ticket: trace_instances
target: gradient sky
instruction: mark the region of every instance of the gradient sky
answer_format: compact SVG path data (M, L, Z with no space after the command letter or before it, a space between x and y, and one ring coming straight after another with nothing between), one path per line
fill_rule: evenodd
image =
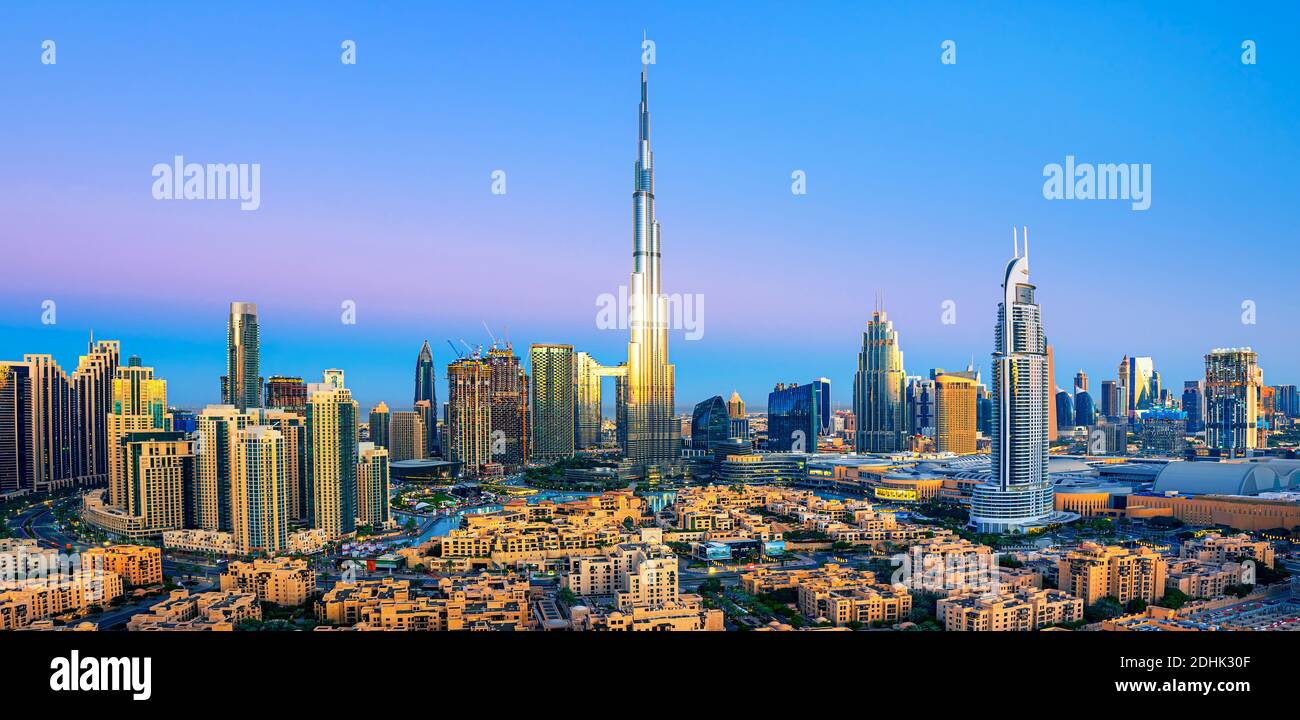
M416 354L426 337L434 348L442 400L449 338L487 344L482 321L515 343L570 342L613 365L626 355L626 331L596 329L596 298L628 282L641 32L657 42L650 89L665 292L704 295L704 339L671 338L679 407L736 389L757 409L774 383L830 377L836 404L848 404L861 329L882 289L911 374L987 362L1011 225L1030 226L1032 269L1061 387L1082 367L1099 387L1125 355L1151 355L1169 388L1203 375L1203 354L1214 346L1253 345L1270 384L1300 383L1295 270L1300 188L1300 58L1296 4L1092 3L1087 10L1048 3L833 3L640 3L608 8L566 3L429 4L220 3L21 3L0 7L0 278L0 358L50 352L70 371L89 334L116 339L168 380L173 405L217 402L229 301L256 301L261 311L264 373L317 377L324 367L342 367L361 404L409 405ZM235 202L154 201L150 168L179 154L196 163L261 163L262 208L242 213ZM1152 164L1151 209L1134 213L1126 202L1046 201L1042 167L1069 154L1083 162ZM357 301L357 325L339 322L341 301ZM339 63L344 39L358 42L356 66ZM57 66L39 63L44 39L57 42ZM940 64L941 42L957 42L958 64ZM807 172L808 195L789 192L794 169ZM1257 42L1258 65L1241 64L1241 42ZM495 169L508 172L507 195L490 194ZM40 324L45 299L57 301L57 324ZM1257 325L1241 323L1241 303L1256 302ZM957 324L940 322L945 299L957 304Z

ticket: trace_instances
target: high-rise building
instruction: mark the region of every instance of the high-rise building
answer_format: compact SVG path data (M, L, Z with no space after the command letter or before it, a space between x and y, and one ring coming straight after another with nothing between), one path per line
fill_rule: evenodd
M24 361L30 369L32 393L32 423L35 430L34 445L36 476L35 490L43 491L72 486L78 475L80 455L77 451L80 426L77 422L77 398L71 380L50 355L29 354L24 356Z
M733 391L728 401L727 406L729 415L732 419L745 417L745 404L741 397L737 391Z
M574 423L575 412L574 391L575 363L573 346L561 344L535 344L530 347L533 455L539 461L552 461L574 455Z
M578 450L599 447L601 443L601 421L602 417L601 396L602 369L598 362L587 352L578 352L575 357L575 442Z
M651 149L646 70L643 65L639 114L638 156L634 167L632 270L629 286L629 339L626 377L622 387L623 447L627 459L642 466L672 464L680 460L680 423L675 416L675 367L669 362L668 343L669 318L667 303L661 288L661 260L660 228L655 212L653 155ZM556 437L552 449L543 450L539 443L534 443L538 457L566 452L564 437Z
M475 478L482 472L483 466L491 463L490 384L490 367L486 361L474 354L449 364L447 370L449 397L447 408L447 448L450 460L461 463L462 473Z
M1089 390L1088 377L1081 368L1076 374L1074 380L1074 391L1076 395L1081 392L1086 392Z
M1131 383L1130 362L1126 354L1122 359L1117 370L1117 403L1115 408L1118 417L1130 417L1132 413L1130 381Z
M227 346L227 373L223 380L224 392L222 402L235 407L242 411L260 406L262 382L260 375L260 337L256 303L232 302L230 306Z
M398 411L391 414L389 428L388 447L392 461L403 461L426 458L426 440L427 434L422 413L415 411Z
M372 443L360 443L358 447L359 453L357 467L357 522L361 525L376 529L388 528L392 525L389 501L390 470L389 465L389 451Z
M209 405L197 417L197 503L195 508L196 524L200 529L230 532L233 528L231 514L232 496L239 432L257 423L256 416L229 405Z
M1050 381L1047 364L1047 345L1035 296L1036 287L1030 283L1027 232L1022 256L1013 233L1014 257L1007 264L1002 285L1003 301L999 304L993 356L993 425L991 462L995 481L975 487L972 495L971 522L983 532L1009 532L1024 529L1049 519L1054 513L1054 492L1048 474L1048 417Z
M112 384L120 359L120 342L104 340L95 341L92 335L88 343L87 354L80 357L73 379L76 394L78 465L77 473L85 484L98 484L107 481L109 470L109 448L107 434L107 418L112 409Z
M268 425L280 433L283 446L281 457L285 475L287 516L289 524L306 524L310 513L306 502L311 493L308 487L306 418L304 409L303 414L285 410L264 410L261 414L261 424Z
M109 456L109 504L123 510L128 509L129 494L126 451L122 440L128 433L152 430L165 430L166 394L166 381L155 377L152 368L142 366L138 358L133 357L127 366L118 366L112 381L111 411L106 419Z
M0 361L0 494L34 490L36 481L35 430L33 426L33 392L30 367L24 362Z
M324 370L322 374L323 379L322 382L325 385L333 388L342 389L346 388L344 373L342 369L333 368Z
M1197 433L1205 430L1205 420L1206 410L1204 386L1204 380L1190 380L1184 382L1184 390L1182 396L1182 408L1186 415L1186 432L1191 433Z
M817 439L821 432L821 394L819 385L815 383L800 385L793 384L777 384L768 397L767 417L768 421L768 449L780 452L817 452Z
M1107 418L1116 419L1124 415L1121 411L1119 399L1120 395L1120 389L1116 381L1108 380L1102 381L1101 398L1101 414Z
M1095 404L1089 392L1084 390L1076 392L1074 400L1073 414L1075 426L1082 426L1091 425L1096 422L1096 411Z
M494 345L488 352L490 396L491 456L492 462L500 464L508 473L519 470L530 461L529 402L529 379L510 344L506 342L502 345ZM569 385L573 385L576 374L569 377ZM570 426L576 429L576 420L570 419Z
M326 537L333 539L352 535L356 529L356 469L358 434L358 406L348 389L329 383L309 384L307 413L309 517L311 527L325 530Z
M288 490L285 472L283 439L279 432L270 426L252 425L236 432L234 473L231 488L231 529L237 548L244 553L275 553L286 548L288 531Z
M1062 390L1056 393L1054 400L1056 410L1055 415L1058 429L1070 429L1074 427L1073 399L1068 392Z
M389 448L391 439L390 429L391 417L387 404L381 401L369 412L369 440L378 447Z
M133 519L133 528L142 534L156 534L171 530L183 529L194 524L196 470L193 443L183 433L158 430L130 431L120 438L123 460L124 488L121 512Z
M904 409L905 371L897 334L883 309L876 309L863 333L854 385L853 408L857 423L856 448L858 452L895 452L905 449L907 432Z
M907 378L905 394L905 422L908 435L933 438L935 432L936 392L934 380L915 376Z
M933 381L935 393L935 449L939 452L949 452L957 454L974 454L977 450L976 432L977 416L977 384L974 379L954 374L938 374Z
M699 403L694 408L691 425L691 448L698 450L710 450L731 438L731 418L725 403L719 394Z
M1276 394L1277 411L1282 413L1291 418L1300 417L1300 394L1298 394L1296 385L1278 385L1274 387Z
M1058 388L1055 383L1054 364L1054 353L1052 345L1048 343L1046 352L1047 358L1048 392L1048 437L1049 443L1058 440L1058 423L1057 410L1059 406L1055 399Z
M1136 416L1140 411L1148 410L1153 405L1158 392L1155 384L1156 380L1152 357L1131 357L1129 361L1128 397L1127 404L1128 412L1130 417Z
M1258 447L1259 401L1259 390L1262 385L1262 372L1257 365L1257 354L1249 348L1214 348L1205 358L1206 445L1228 457L1246 456Z
M437 429L436 411L438 407L433 359L431 348L427 340L423 344L417 358L413 406L423 401L428 403L429 413L425 418L426 452L428 456L435 456L441 453L440 440Z
M264 407L298 411L305 411L306 401L306 384L302 377L272 376L266 379L265 390Z
M817 388L819 395L819 408L821 415L819 422L820 431L824 435L833 434L833 428L831 402L831 381L827 378L822 377L812 381Z

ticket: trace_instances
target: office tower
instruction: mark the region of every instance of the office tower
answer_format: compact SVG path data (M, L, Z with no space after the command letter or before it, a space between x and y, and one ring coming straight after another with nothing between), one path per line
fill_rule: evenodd
M1054 509L1054 493L1048 474L1048 416L1050 379L1048 375L1045 338L1035 294L1036 287L1030 283L1027 232L1022 256L1013 231L1014 257L1007 264L1002 285L1003 299L998 308L993 359L993 425L991 462L995 481L975 487L972 495L971 520L982 532L1007 532L1023 529L1050 518Z
M280 433L283 445L281 461L284 466L287 516L289 524L306 524L310 514L306 503L310 493L308 486L308 446L305 407L302 414L285 410L264 410L261 414L261 424L268 425Z
M358 406L348 389L328 383L309 384L307 413L309 521L311 527L323 529L329 539L352 535L356 528L356 471Z
M668 309L661 287L660 261L661 257L660 228L655 212L653 155L650 148L650 130L646 70L643 66L639 115L638 154L634 169L633 211L634 215L632 270L629 286L629 339L626 377L620 399L624 406L620 414L624 418L623 445L627 459L642 466L677 463L680 458L680 424L675 415L675 367L668 361ZM544 451L534 434L537 457L571 454L563 437L550 438L546 430L540 434L553 444ZM534 364L534 383L538 373Z
M30 368L32 393L32 423L35 430L34 449L36 476L35 491L45 491L72 486L78 474L78 451L79 426L76 420L77 408L76 395L71 380L50 355L29 354L24 356L24 362Z
M288 491L283 460L284 450L282 435L271 426L253 425L237 431L233 482L231 486L231 525L236 547L243 553L276 553L286 547L288 530Z
M391 417L387 404L381 401L369 413L369 423L370 441L378 447L389 448L391 435L390 429Z
M977 384L974 379L954 374L938 374L933 381L935 396L935 449L939 452L950 452L956 454L974 454L977 450L976 436L977 414Z
M574 452L574 422L575 404L573 379L575 375L573 346L560 344L533 344L530 349L532 409L532 441L534 458L542 463L572 456ZM651 416L641 412L639 417L645 419ZM642 455L640 461L645 462L649 456ZM669 420L677 424L676 418L670 416ZM635 423L629 429L636 429Z
M914 376L908 378L905 393L905 423L908 435L934 438L935 426L935 385L933 380Z
M768 397L767 417L768 421L768 449L780 452L801 452L814 453L817 449L817 439L821 431L821 413L820 409L821 393L819 385L812 383L803 385L778 383Z
M1087 392L1089 389L1087 376L1081 368L1076 374L1074 380L1074 391L1076 395L1081 392Z
M477 477L485 464L491 463L490 450L490 366L476 354L462 358L448 365L447 378L449 389L449 400L447 406L447 440L449 459L462 464L461 471L468 476Z
M1054 401L1057 390L1055 383L1054 364L1054 354L1052 345L1048 344L1047 349L1048 400L1048 437L1049 443L1058 440L1058 425L1057 412L1058 404Z
M427 434L422 413L415 411L398 411L391 414L387 446L392 461L404 461L427 458L426 438Z
M34 491L36 480L35 429L33 425L33 391L30 366L23 362L0 361L0 495L21 491Z
M1276 411L1275 392L1272 387L1262 383L1262 371L1259 376L1258 397L1258 405L1257 436L1256 447L1266 448L1268 444L1268 435L1273 422Z
M1129 363L1128 394L1127 405L1129 417L1134 417L1140 412L1150 408L1154 402L1153 387L1154 374L1152 357L1131 357Z
M223 380L223 404L231 405L242 411L260 406L262 381L260 374L260 338L256 303L231 302L228 324L227 359L227 373Z
M1298 394L1296 385L1279 385L1273 386L1276 392L1277 404L1277 410L1287 416L1292 418L1300 416L1300 394Z
M578 450L599 447L601 443L601 421L602 417L601 396L602 369L588 352L577 352L575 359L575 442Z
M1126 354L1122 359L1117 371L1117 402L1115 407L1116 417L1127 417L1131 415L1130 364L1129 358Z
M196 482L196 459L192 442L182 433L154 429L128 432L120 438L123 459L124 489L121 511L132 520L131 526L134 531L144 534L154 534L190 527L194 522Z
M1073 400L1068 392L1064 391L1059 391L1055 396L1054 401L1056 408L1055 414L1059 429L1070 429L1074 427Z
M726 405L721 396L715 396L697 404L694 409L691 424L691 448L698 450L711 450L719 444L731 438L731 418Z
M512 346L508 342L500 346L495 344L488 352L490 399L490 425L492 432L492 443L491 452L492 462L501 464L507 472L514 472L523 467L530 460L529 403L529 380L517 356L513 354ZM570 396L574 391L575 372L569 376ZM570 432L575 430L576 415L571 415L569 420Z
M1119 387L1116 381L1107 380L1102 382L1101 397L1101 413L1104 417L1111 418L1117 418L1122 416L1120 409L1119 399L1120 395Z
M109 484L108 501L111 506L127 510L129 493L125 454L127 450L122 444L126 434L134 432L165 429L166 397L166 381L155 377L152 368L142 366L138 358L133 357L128 365L117 367L111 386L111 411L106 420L106 431L109 456Z
M727 406L730 418L742 418L746 416L744 403L737 391L733 391L728 401Z
M984 385L980 383L977 387L977 394L976 398L977 406L977 428L980 433L986 436L991 436L992 432L993 404L993 400L990 390Z
M1185 450L1186 422L1186 415L1184 411L1156 407L1144 415L1138 428L1142 455L1172 457L1181 456Z
M427 340L423 344L417 358L413 406L423 401L427 402L430 413L425 417L426 433L426 454L431 457L441 454L441 447L437 427L436 411L438 407L433 359L431 349Z
M256 424L256 416L229 405L209 405L197 417L197 486L196 525L203 530L232 531L231 504L231 486L234 480L238 432Z
M432 457L430 450L431 443L435 446L441 445L437 430L437 423L436 412L428 400L422 400L415 403L414 411L420 416L424 433L423 457Z
M1191 433L1197 433L1205 430L1206 405L1205 401L1204 382L1200 380L1184 381L1184 390L1182 396L1182 409L1187 414L1186 425L1186 432Z
M266 379L264 407L296 411L304 411L306 404L306 384L302 377L272 376Z
M906 434L904 404L905 374L902 354L896 333L884 310L879 308L874 311L863 334L854 385L853 411L857 419L857 433L854 446L858 452L896 452L906 448Z
M1154 406L1160 404L1165 398L1165 393L1162 387L1160 373L1157 371L1152 370L1149 382L1149 406Z
M831 381L827 378L822 378L814 379L813 384L818 387L819 399L819 407L821 414L819 425L820 429L823 434L831 434L833 430L831 403Z
M1262 383L1262 374L1257 364L1257 353L1247 348L1216 348L1205 356L1206 372L1205 386L1206 418L1206 445L1228 457L1246 456L1258 446L1259 390Z
M357 480L357 523L375 529L382 529L391 526L389 499L390 471L389 465L390 457L388 450L370 443L360 443L358 447Z
M1094 402L1090 394L1086 391L1078 391L1075 396L1074 401L1074 422L1075 426L1093 425L1096 421L1096 411Z
M91 485L107 482L109 470L109 449L107 435L107 418L112 408L112 384L120 359L120 342L104 340L95 341L92 333L87 348L87 354L79 357L78 366L73 375L76 396L77 428L77 471L82 483Z

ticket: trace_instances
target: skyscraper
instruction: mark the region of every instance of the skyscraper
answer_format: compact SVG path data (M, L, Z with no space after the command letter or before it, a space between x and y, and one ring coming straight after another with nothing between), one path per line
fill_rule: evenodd
M575 442L578 450L598 447L601 443L601 421L602 417L601 394L602 369L598 362L587 352L578 352L575 357Z
M993 356L993 425L991 462L995 481L973 488L970 521L983 532L1011 532L1040 523L1052 516L1054 508L1054 492L1048 476L1048 417L1050 380L1048 376L1047 345L1035 296L1036 287L1030 283L1027 232L1022 256L1013 231L1014 257L1007 263L1003 284L1003 301L999 304Z
M501 345L495 344L488 352L487 360L490 371L490 423L493 437L491 452L492 461L501 464L507 472L513 472L521 468L529 461L531 453L528 422L529 410L529 380L517 356L513 354L512 346L507 342ZM573 385L574 375L568 381Z
M123 510L128 509L129 488L126 457L127 449L123 444L123 438L129 433L165 429L164 416L167 407L166 381L155 377L152 368L142 366L138 358L133 357L128 365L118 367L112 382L112 398L111 411L106 419L109 456L109 504Z
M768 449L780 452L817 452L817 437L821 434L820 386L816 383L802 385L793 384L777 384L768 397Z
M572 345L560 344L535 344L530 347L532 436L534 457L539 461L553 461L574 455L574 426L575 409L574 394L575 358Z
M1205 402L1204 381L1200 380L1184 381L1184 390L1182 396L1182 408L1186 415L1186 432L1191 433L1197 433L1205 430L1206 406Z
M1048 437L1049 443L1058 440L1058 411L1060 404L1056 400L1057 387L1055 383L1054 364L1054 353L1052 345L1048 343L1046 352L1047 360L1048 390Z
M820 432L823 434L829 434L833 433L833 424L831 418L832 414L831 409L831 382L828 378L822 377L814 380L813 383L816 387L819 394L819 410L821 414L819 422Z
M733 419L745 417L745 404L738 392L733 391L727 404L728 414Z
M197 417L197 481L198 487L195 518L198 528L228 532L232 530L232 485L234 480L239 432L256 424L255 416L228 405L209 405Z
M430 417L426 417L426 452L428 456L440 455L441 450L437 427L436 411L439 406L437 401L435 376L432 352L427 339L423 344L417 358L413 404L426 400L431 411Z
M260 374L260 339L256 303L231 302L228 324L227 359L227 373L223 381L224 394L222 403L232 405L242 411L260 406L262 381Z
M1257 354L1249 348L1214 348L1205 358L1206 444L1228 458L1248 455L1258 446L1259 390L1262 385L1262 374L1257 363Z
M36 480L35 430L32 424L33 391L29 366L23 362L0 361L0 495L18 491L33 491Z
M231 525L236 547L243 553L275 553L285 548L287 542L288 514L288 490L283 459L284 449L282 437L274 428L263 425L253 425L237 432L233 483L231 487Z
M1074 422L1076 426L1093 425L1096 421L1096 413L1095 404L1089 392L1085 391L1080 391L1076 393L1074 400Z
M1119 387L1116 381L1108 380L1102 382L1101 397L1101 414L1106 417L1114 419L1122 416L1119 400L1120 394Z
M31 375L32 399L32 422L34 429L34 451L37 492L73 486L78 475L80 455L77 451L81 426L77 421L78 404L74 386L71 380L50 355L40 354L28 354L23 357Z
M301 377L272 376L266 379L265 390L264 407L298 411L304 411L306 403L306 384Z
M1076 395L1081 392L1087 392L1089 389L1088 378L1085 372L1081 368L1076 374L1074 380L1074 390Z
M695 405L692 417L691 430L691 448L698 450L710 450L731 437L731 420L726 405L720 396L715 396Z
M921 436L933 438L935 431L935 414L936 394L934 380L915 376L907 379L904 402L906 431L908 436Z
M1130 381L1130 361L1126 354L1122 359L1117 370L1117 402L1115 406L1116 417L1129 417L1132 413Z
M370 441L378 447L388 448L390 444L390 430L391 416L388 406L382 400L370 411L368 424Z
M427 458L426 443L427 434L422 413L415 411L398 411L391 414L387 445L392 461L404 461Z
M392 525L389 503L389 486L390 482L389 453L385 448L377 447L372 443L360 443L358 447L357 480L358 487L357 496L357 519L360 524L377 529L387 528Z
M450 460L461 463L461 472L475 478L481 473L483 466L491 462L490 385L490 366L475 353L449 364L447 368L449 395L447 406L447 451Z
M1056 408L1055 417L1059 429L1069 429L1075 426L1073 409L1074 403L1073 399L1068 392L1063 390L1056 393L1054 400Z
M358 406L348 389L329 383L309 384L307 413L309 513L310 527L323 529L329 539L352 535L356 529L356 479Z
M632 269L629 293L629 342L626 380L623 384L624 448L628 460L643 465L672 464L680 459L680 424L675 415L675 367L668 361L668 313L661 287L660 260L661 256L660 229L655 213L653 155L650 148L650 129L646 69L643 65L639 114L638 156L634 168ZM559 439L553 449L545 452L564 452L564 441ZM542 447L536 446L538 458L543 455Z
M858 452L895 452L907 448L904 406L905 372L897 334L883 309L876 309L862 335L862 343L854 384L853 411L856 417L857 429L855 446Z
M280 433L283 445L281 460L284 467L288 521L292 524L304 524L308 521L309 513L307 502L310 492L308 488L306 419L304 414L286 410L263 410L261 414L261 423L270 426Z
M192 442L181 433L158 430L127 432L121 439L125 493L121 511L131 520L127 526L135 533L154 535L170 530L177 530L192 526L194 522L195 458Z
M92 333L87 349L87 354L80 357L73 379L76 395L78 456L77 473L85 484L96 484L107 481L109 470L107 430L106 421L112 407L112 384L120 359L120 342L104 340L95 341Z
M938 374L933 381L936 400L935 407L935 449L939 452L951 452L957 454L974 454L977 449L976 435L977 413L977 384L974 379L953 374Z
M1153 366L1152 357L1136 357L1129 358L1129 378L1128 385L1129 397L1127 403L1129 417L1135 417L1141 411L1149 409L1154 403L1158 389L1158 384Z

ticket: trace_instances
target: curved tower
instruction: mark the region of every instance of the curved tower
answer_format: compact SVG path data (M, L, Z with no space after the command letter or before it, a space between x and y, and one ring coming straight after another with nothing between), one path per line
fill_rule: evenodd
M1054 492L1048 474L1050 380L1048 369L1047 345L1035 296L1036 287L1029 282L1028 242L1026 229L1023 255L1013 233L1014 256L1006 266L1003 285L1003 301L999 304L992 361L993 369L992 466L994 482L976 487L972 495L971 522L983 532L1011 532L1047 522L1054 512Z
M638 123L639 127L638 156L634 166L634 188L632 203L634 215L632 269L629 292L629 322L630 334L626 380L623 387L626 421L624 453L629 460L646 465L670 464L678 461L680 453L680 425L674 417L675 369L668 361L668 335L667 310L661 287L660 264L660 228L655 216L653 158L650 147L647 76L643 65Z

